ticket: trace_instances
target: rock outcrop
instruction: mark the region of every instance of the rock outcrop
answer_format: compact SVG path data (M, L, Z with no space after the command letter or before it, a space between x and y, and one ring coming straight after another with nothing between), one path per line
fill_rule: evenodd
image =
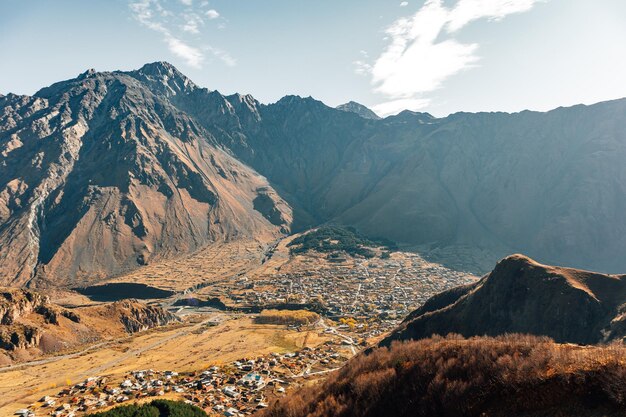
M41 330L36 327L32 326L18 324L10 326L0 325L0 349L11 351L19 349L26 349L36 347L39 345L42 335Z
M11 351L22 349L38 349L43 354L115 336L121 336L165 325L180 320L175 316L159 307L146 304L133 299L70 309L51 303L49 297L36 291L17 289L0 289L0 349Z
M7 350L24 349L38 346L44 331L33 322L33 316L44 324L49 324L59 326L59 317L64 317L75 323L80 323L81 318L77 313L51 303L49 297L37 292L18 289L0 288L0 348Z
M32 313L49 305L49 297L36 292L31 291L5 288L0 288L0 325L11 325L19 318Z
M134 333L161 326L166 325L170 323L180 321L177 317L159 307L145 305L133 299L128 300L124 300L113 303L110 307L113 314L118 316L121 322L128 333Z

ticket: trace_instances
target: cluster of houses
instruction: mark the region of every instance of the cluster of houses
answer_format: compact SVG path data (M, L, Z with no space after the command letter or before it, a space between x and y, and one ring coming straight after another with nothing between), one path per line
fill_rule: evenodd
M257 410L268 406L269 401L284 395L290 386L302 378L312 377L340 367L348 358L336 342L328 342L314 348L305 348L297 352L280 354L276 353L254 358L246 358L219 366L215 365L203 371L178 373L173 371L140 370L131 372L115 381L106 377L91 377L81 383L65 388L53 396L46 396L26 409L17 410L15 414L24 417L48 416L63 417L76 417L144 399L163 398L180 399L204 409L209 415L236 417L249 415Z
M379 258L356 260L353 264L324 262L303 262L303 267L296 272L270 275L254 279L243 277L234 282L224 282L224 287L217 291L226 296L229 303L235 306L264 308L289 304L298 304L310 308L320 304L324 307L322 314L336 320L343 318L352 318L358 321L361 330L371 336L390 330L411 311L420 306L431 296L453 287L475 281L476 277L469 274L452 270L426 261L418 254L402 253L400 259L395 257L384 259Z
M17 410L15 414L22 417L33 417L37 416L76 417L134 401L161 397L184 400L203 409L210 415L245 416L265 407L276 398L284 395L291 385L303 378L316 377L339 367L359 348L356 339L374 337L393 328L411 311L421 305L431 296L452 287L476 281L476 277L427 262L417 254L404 253L387 258L358 259L353 262L320 262L312 257L296 272L263 276L252 279L242 276L215 284L213 290L226 297L227 304L259 310L287 304L322 308L317 311L341 324L329 327L323 319L319 323L324 332L337 336L331 341L313 348L307 348L295 353L275 354L254 358L248 358L196 372L182 372L145 370L131 372L120 380L110 380L106 377L93 377L62 390L56 396L46 396L26 409Z

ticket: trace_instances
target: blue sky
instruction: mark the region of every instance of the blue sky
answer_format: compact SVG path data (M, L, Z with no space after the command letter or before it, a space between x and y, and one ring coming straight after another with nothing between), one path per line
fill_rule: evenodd
M387 115L408 108L441 116L458 111L496 111L545 110L566 105L626 97L626 0L427 0L400 1L382 0L301 0L0 0L0 93L31 94L52 82L73 77L91 67L97 70L132 69L156 60L170 61L199 85L227 93L250 93L264 103L273 102L287 94L310 95L333 106L353 99Z

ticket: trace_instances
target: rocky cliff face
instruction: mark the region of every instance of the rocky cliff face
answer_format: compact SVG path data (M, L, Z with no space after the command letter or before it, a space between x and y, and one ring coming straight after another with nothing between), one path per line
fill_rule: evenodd
M160 259L194 251L216 240L248 236L270 238L288 230L291 219L290 208L274 193L263 193L280 212L273 223L255 209L253 201L260 196L257 190L272 189L266 180L220 147L212 134L172 104L178 95L193 95L198 88L169 64L157 63L129 73L99 73L89 71L72 80L61 82L41 90L33 97L10 95L0 99L0 264L3 276L0 282L11 285L84 284Z
M4 288L0 288L0 325L9 325L13 324L21 318L33 314L37 314L42 316L46 323L57 324L61 315L77 323L80 322L80 318L77 314L73 312L50 303L49 297L40 293L26 290Z
M159 307L147 305L136 300L123 300L112 303L69 309L51 303L48 297L36 291L17 289L0 288L0 349L11 351L22 349L37 349L45 353L114 336L121 336L127 333L134 333L179 321L177 317Z
M0 325L7 325L13 324L19 318L32 313L48 306L49 304L49 298L39 293L30 291L4 288L0 292Z
M59 325L59 318L64 317L75 323L80 323L80 316L74 312L52 304L48 297L37 292L15 289L0 289L0 348L7 350L24 349L38 346L44 333L41 328L31 323L32 316L38 316L44 324Z
M128 333L134 333L178 321L177 317L159 307L145 305L135 300L132 299L128 300L124 300L113 303L110 308L114 315L118 315L121 322Z
M395 340L420 339L429 337L433 334L446 335L451 332L467 336L498 335L509 333L526 333L549 336L558 342L589 344L624 338L626 334L624 323L624 311L626 307L626 276L607 275L567 268L546 266L520 255L514 255L501 260L492 272L475 284L451 290L434 297L423 306L408 316L400 327L382 343L386 345Z

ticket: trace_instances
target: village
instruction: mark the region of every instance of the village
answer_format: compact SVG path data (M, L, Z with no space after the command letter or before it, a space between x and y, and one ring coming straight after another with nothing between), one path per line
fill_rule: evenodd
M440 265L427 262L418 254L402 253L400 259L385 258L360 259L356 258L350 263L342 261L322 262L316 257L304 257L293 271L251 278L243 276L235 281L219 283L211 288L213 296L226 297L226 303L235 307L263 309L278 306L301 307L318 311L324 316L340 322L342 330L356 331L366 338L375 337L394 328L403 318L433 295L459 285L475 282L477 278L470 274L453 270Z
M356 351L356 345L348 342L349 338L343 336L313 348L308 347L296 352L275 353L253 358L242 358L231 363L214 365L205 370L193 372L178 372L170 370L135 370L115 381L105 376L93 376L80 383L62 389L55 395L44 396L39 401L25 409L17 410L15 415L26 417L46 416L63 417L78 417L124 404L156 398L178 399L202 408L207 414L231 417L249 415L261 408L267 407L269 402L284 395L302 380L319 377L342 366Z

